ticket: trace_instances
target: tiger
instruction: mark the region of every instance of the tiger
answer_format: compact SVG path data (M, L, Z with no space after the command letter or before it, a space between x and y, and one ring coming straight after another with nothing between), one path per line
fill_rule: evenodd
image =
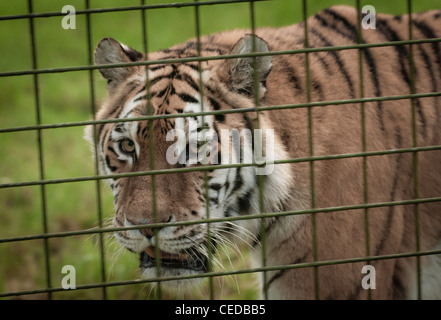
M441 48L439 42L370 46L363 45L412 39L417 40L441 37L441 9L408 15L376 14L375 28L359 29L358 10L348 6L332 6L292 26L230 30L199 37L169 48L151 53L140 52L112 38L104 38L95 46L95 63L107 83L108 96L98 109L95 124L87 127L87 139L96 146L100 171L107 179L114 196L116 237L120 245L139 256L141 277L146 279L169 278L160 285L173 290L191 290L205 274L219 267L213 258L222 245L250 246L252 265L259 274L259 297L271 299L429 299L441 298L441 183L441 123L441 98L436 95L409 98L375 99L441 91ZM241 160L260 146L263 162ZM358 45L362 46L329 50L333 46ZM433 147L418 152L413 147ZM435 199L417 203L416 199ZM229 151L229 158L219 161ZM409 18L412 32L409 36Z

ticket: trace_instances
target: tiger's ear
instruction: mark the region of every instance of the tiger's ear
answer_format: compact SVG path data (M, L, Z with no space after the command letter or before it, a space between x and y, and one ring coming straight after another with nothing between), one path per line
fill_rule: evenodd
M143 58L143 54L119 42L112 38L103 38L98 44L95 50L95 62L97 65L104 64L108 64L132 62L138 61ZM103 77L108 80L108 89L110 93L123 81L134 72L134 67L121 67L117 68L101 68L99 70Z
M254 93L255 72L257 72L257 80L261 89L259 93L262 96L264 92L264 87L265 81L272 67L272 56L267 55L263 56L259 56L254 59L253 57L243 57L232 59L227 59L224 65L220 70L220 76L225 79L230 89L234 91L251 97ZM241 54L262 53L269 52L270 50L267 42L258 36L247 34L237 42L231 50L230 54ZM256 60L256 66L254 63Z

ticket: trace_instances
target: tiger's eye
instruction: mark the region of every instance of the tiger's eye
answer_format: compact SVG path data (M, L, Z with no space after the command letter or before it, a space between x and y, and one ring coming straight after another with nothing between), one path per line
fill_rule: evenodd
M120 149L125 153L130 154L134 152L135 150L135 144L132 140L128 139L124 139L120 141Z

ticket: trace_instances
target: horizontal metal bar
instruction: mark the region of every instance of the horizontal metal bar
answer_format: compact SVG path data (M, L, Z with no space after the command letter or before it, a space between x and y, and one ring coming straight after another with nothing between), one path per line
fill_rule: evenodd
M94 229L33 235L0 239L1 243L86 235L144 228L153 228L222 222L307 214L322 212L333 212L384 207L402 205L414 205L441 201L441 197L375 203L323 208L316 208L298 211L277 212L244 216L169 223L160 223L116 228L98 228ZM434 39L412 40L372 44L360 44L348 46L333 47L311 48L264 53L256 53L244 55L233 55L152 61L93 66L93 65L62 68L39 69L7 72L0 73L0 77L7 77L25 75L47 74L132 66L149 65L183 62L198 62L212 60L237 58L242 56L255 57L269 55L298 54L306 53L334 51L404 45L441 42L441 38ZM270 106L237 110L205 112L183 115L151 116L128 120L115 119L17 127L0 129L0 133L49 129L131 121L136 121L183 117L199 115L214 115L218 114L252 112L267 110L276 110L293 108L317 107L392 100L415 99L441 96L441 92L431 92L433 93L413 94L389 97L380 97L307 103L301 104ZM212 277L253 273L351 263L441 254L441 250L419 251L413 252L312 262L256 268L217 272L195 275L152 278L148 279L106 282L78 285L76 290L108 287L184 279ZM252 166L256 164L236 164L230 165L204 166L169 170L157 170L125 174L107 175L61 179L52 179L6 184L1 184L0 188L22 187L28 186L77 182L122 177L162 174L176 172L185 172L247 166ZM294 163L358 157L376 156L412 152L419 152L441 150L441 145L432 146L396 149L345 154L325 155L275 161L274 164ZM137 10L144 10L166 8L177 8L232 3L266 1L270 0L216 0L210 1L133 6L79 10L75 14L88 14ZM65 16L60 12L43 12L17 15L0 16L0 21ZM0 298L29 294L60 292L65 290L59 287L0 293Z
M381 255L342 259L319 261L285 265L271 266L226 271L210 272L199 274L180 276L161 277L135 280L115 281L81 285L77 285L75 290L81 290L97 288L108 287L131 285L169 281L202 278L255 273L293 269L327 266L328 265L334 265L385 260L392 259L399 259L413 257L417 257L441 254L441 250L428 250L426 251L392 254ZM0 298L16 296L43 293L68 291L60 286L55 288L48 288L1 293L0 294Z
M137 121L155 120L173 118L181 118L199 116L240 113L264 111L302 108L319 107L334 105L334 106L359 103L364 103L384 101L391 101L409 99L415 99L437 97L441 96L441 92L429 92L431 93L408 94L404 95L377 97L372 97L352 99L328 101L310 102L297 104L293 104L270 106L262 106L250 108L234 109L227 110L207 111L192 113L172 114L156 115L121 119L121 118L108 119L104 120L92 120L72 122L23 126L0 129L0 134L4 133L48 129L53 129L101 124Z
M124 11L145 10L160 9L169 8L180 8L187 7L204 6L224 4L247 3L253 2L270 1L274 0L213 0L211 1L177 3L153 4L148 5L126 6L121 7L101 8L78 10L74 11L76 15L89 14L101 13L118 12ZM0 21L5 20L30 19L28 18L43 18L61 16L66 16L66 13L64 13L60 12L46 12L38 13L22 14L14 15L0 16Z
M217 169L233 168L254 166L259 167L265 167L266 163L261 164L249 163L239 163L235 164L226 164L197 166L191 167L171 169L161 169L146 171L142 171L119 174L86 176L74 178L52 179L29 181L10 183L0 184L0 189L31 186L78 182L102 180L114 178L118 178L142 176L164 174L203 171ZM386 155L430 151L441 150L441 145L436 145L434 146L414 147L397 149L383 150L344 154L338 154L297 158L282 160L274 160L273 165L283 164L330 160L360 157L366 157Z
M368 209L394 206L405 205L411 205L438 202L441 202L441 197L434 197L432 198L426 198L384 202L362 204L310 209L304 210L266 213L238 216L185 221L177 222L155 223L125 227L92 228L94 229L73 231L50 233L4 238L0 238L0 244L4 243L46 239L95 234L104 233L108 233L118 231L137 230L147 228L159 228L175 226L181 226L203 224L225 222L229 222L241 220L246 220L267 218L288 216L332 212L337 212L353 210Z
M0 77L21 76L26 75L69 72L110 68L129 67L145 65L146 66L160 64L170 64L175 63L198 62L225 59L230 59L242 57L251 57L270 56L319 52L340 51L347 50L373 48L378 47L396 46L414 44L436 43L441 42L441 38L433 38L429 39L407 40L380 43L358 44L342 46L311 48L300 49L279 51L264 52L260 52L245 54L234 54L214 56L193 57L187 58L172 59L148 61L141 61L125 63L80 66L27 70L17 71L1 72Z

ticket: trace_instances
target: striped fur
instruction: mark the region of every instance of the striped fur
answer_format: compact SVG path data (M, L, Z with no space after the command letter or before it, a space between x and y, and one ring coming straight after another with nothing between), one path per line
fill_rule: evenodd
M258 56L255 72L253 59L244 57L226 60L212 60L199 63L191 61L99 70L108 81L109 97L99 110L97 119L131 118L150 114L163 115L255 107L255 96L266 106L308 103L305 54ZM272 266L416 251L416 226L420 232L419 250L437 249L441 244L441 203L435 202L430 204L392 206L361 210L353 210L268 218L264 222L267 266ZM271 173L263 176L264 189L263 212L276 212L414 199L441 196L441 151L432 151L340 159L275 165ZM309 118L307 108L299 108L259 112L260 128L274 130L274 141L266 148L275 148L273 160L340 154L362 152L364 139L366 151L399 149L415 146L428 146L441 144L441 97L414 99L416 134L412 133L413 113L410 99L364 103L365 139L362 134L361 105L352 103L343 105L311 108ZM205 174L197 171L125 178L110 179L116 211L114 222L115 226L129 226L157 222L189 221L210 218L238 216L261 212L256 167L236 167L211 170ZM171 164L166 160L167 149L175 142L166 140L167 133L174 129L188 129L219 137L222 129L252 130L256 128L254 112L191 117L103 124L95 128L99 163L104 174L123 173L201 165ZM175 261L161 268L161 276L205 273L207 252L230 240L249 243L253 248L253 258L258 267L262 262L260 246L262 238L261 219L211 224L212 248L208 248L206 224L123 231L115 232L122 246L141 255L141 267L144 277L155 277L158 272L146 255L150 248L157 247L164 261ZM413 70L409 64L410 46L391 46L362 49L363 97L381 97L412 93L424 93L441 91L441 45L437 43L412 45ZM361 286L362 268L368 261L309 268L298 268L266 272L268 298L295 299L364 299L369 293ZM359 50L313 52L308 55L312 102L361 98ZM255 39L245 30L235 30L202 37L200 53L203 57L252 52L253 45L258 52L300 49L304 47L304 22L290 27L257 29ZM357 44L357 15L353 8L338 6L320 12L307 20L309 48ZM376 271L376 289L371 292L373 299L417 298L417 262L415 257L370 261ZM129 62L147 59L151 61L195 57L199 54L195 40L146 56L107 37L98 44L95 55L97 64ZM408 39L408 15L394 16L377 14L377 29L362 30L362 43L378 43ZM441 298L441 265L439 255L421 258L421 297L426 298ZM441 37L441 10L413 15L412 27L414 39ZM210 145L211 155L217 155L230 138L224 137ZM193 280L181 280L170 283L184 288ZM366 164L367 189L364 188L364 160ZM240 163L245 151L240 155L232 153ZM312 141L309 141L309 122L312 126ZM187 267L180 268L176 260L181 260ZM92 131L89 127L88 136L93 142ZM183 154L186 161L190 154Z

